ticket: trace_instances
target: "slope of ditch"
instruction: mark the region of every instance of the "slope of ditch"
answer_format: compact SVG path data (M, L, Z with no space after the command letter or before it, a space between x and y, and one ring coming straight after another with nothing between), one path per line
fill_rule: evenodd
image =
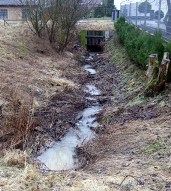
M81 57L83 50L79 48L79 56L75 55L71 52L67 51L60 55L56 53L45 39L41 39L36 36L27 24L11 24L7 26L3 26L1 22L1 26L0 49L1 50L0 65L0 116L1 114L0 123L1 130L0 135L0 148L6 149L7 148L29 148L28 152L33 154L37 153L38 154L54 140L58 140L65 135L69 128L73 127L75 118L80 110L85 107L84 93L80 87L86 76L82 70L76 57ZM71 44L71 50L73 48Z

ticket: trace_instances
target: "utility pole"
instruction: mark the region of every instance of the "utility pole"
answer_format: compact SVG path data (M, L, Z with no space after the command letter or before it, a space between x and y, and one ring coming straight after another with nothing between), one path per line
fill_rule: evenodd
M136 2L136 20L135 24L137 27L138 14L138 2Z
M160 17L161 13L161 4L162 0L159 0L159 5L158 18L158 31L160 28L160 23L161 15Z
M145 16L144 25L146 28L146 21L147 17L146 19L147 15L147 0L145 2Z

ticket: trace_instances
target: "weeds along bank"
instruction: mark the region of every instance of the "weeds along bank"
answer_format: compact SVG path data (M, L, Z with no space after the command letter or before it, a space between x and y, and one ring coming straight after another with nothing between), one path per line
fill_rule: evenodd
M1 131L0 136L0 148L19 148L23 149L29 145L30 150L36 152L42 149L35 146L32 148L31 143L39 144L43 147L47 145L51 140L51 134L53 134L55 139L58 139L63 136L70 126L69 121L73 121L78 110L83 107L82 94L80 88L80 79L84 80L84 76L73 53L66 51L61 55L57 54L55 50L51 48L48 41L39 38L35 35L27 24L12 24L5 26L0 22L0 49L1 53L0 62L0 124ZM30 139L30 135L33 135L34 131L34 141ZM72 116L67 114L72 112ZM57 126L59 127L57 131L55 131ZM61 118L58 122L57 118ZM47 131L50 127L51 131ZM42 134L45 136L38 136Z
M171 43L168 43L163 40L161 34L160 36L160 32L156 32L156 34L155 35L151 35L139 29L134 26L127 23L125 21L124 17L122 17L115 23L115 27L117 31L119 38L121 42L125 47L129 55L131 60L139 66L145 69L146 69L147 61L149 55L152 54L158 54L159 60L160 63L162 59L164 52L169 52L170 54L170 60L171 58ZM168 81L170 81L171 79L171 65L169 68L168 77Z

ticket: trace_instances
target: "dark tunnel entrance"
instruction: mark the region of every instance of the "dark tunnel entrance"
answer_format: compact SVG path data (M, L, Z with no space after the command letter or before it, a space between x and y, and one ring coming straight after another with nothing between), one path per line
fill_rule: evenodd
M86 34L87 42L87 51L94 52L102 52L104 48L105 40L105 32L103 31L87 31L87 36Z

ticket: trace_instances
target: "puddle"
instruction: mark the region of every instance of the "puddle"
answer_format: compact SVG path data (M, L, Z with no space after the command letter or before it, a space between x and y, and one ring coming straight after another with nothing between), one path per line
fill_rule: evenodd
M78 121L75 125L75 129L70 129L68 133L66 135L61 141L54 143L54 144L51 148L47 149L44 153L37 158L40 162L44 164L49 170L61 171L62 170L76 169L80 166L78 157L75 152L77 147L81 146L96 136L95 135L94 131L92 131L92 128L96 128L99 125L96 118L96 114L98 114L102 109L102 108L97 101L95 104L95 105L89 107L84 109L83 111L79 113L77 117ZM98 101L97 100L95 96L100 95L101 92L92 84L87 84L85 90L83 90L91 95L86 98L87 100L91 100ZM96 70L95 70L90 66L92 65L85 65L84 69L92 74L96 74Z
M77 146L81 146L82 144L87 142L92 139L95 135L91 129L92 128L94 128L98 126L98 122L96 120L95 114L99 113L101 109L99 106L93 106L82 110L84 111L79 114L78 119L81 115L81 118L76 125L76 129L79 129L74 131L71 129L67 134L60 142L56 142L52 147L48 149L41 155L37 158L43 163L44 163L49 170L62 170L75 169L79 167L78 159L75 153L75 149Z
M95 85L89 84L88 85L87 83L85 92L90 93L92 96L95 95L97 96L101 94L101 91L96 88Z
M90 56L86 59L84 60L86 61L90 62L88 61L93 61L94 60L93 55L94 57L94 54L90 54Z
M84 97L88 100L93 101L97 101L97 99L93 97Z
M93 75L97 73L95 69L94 69L89 65L85 65L84 68L87 72Z

